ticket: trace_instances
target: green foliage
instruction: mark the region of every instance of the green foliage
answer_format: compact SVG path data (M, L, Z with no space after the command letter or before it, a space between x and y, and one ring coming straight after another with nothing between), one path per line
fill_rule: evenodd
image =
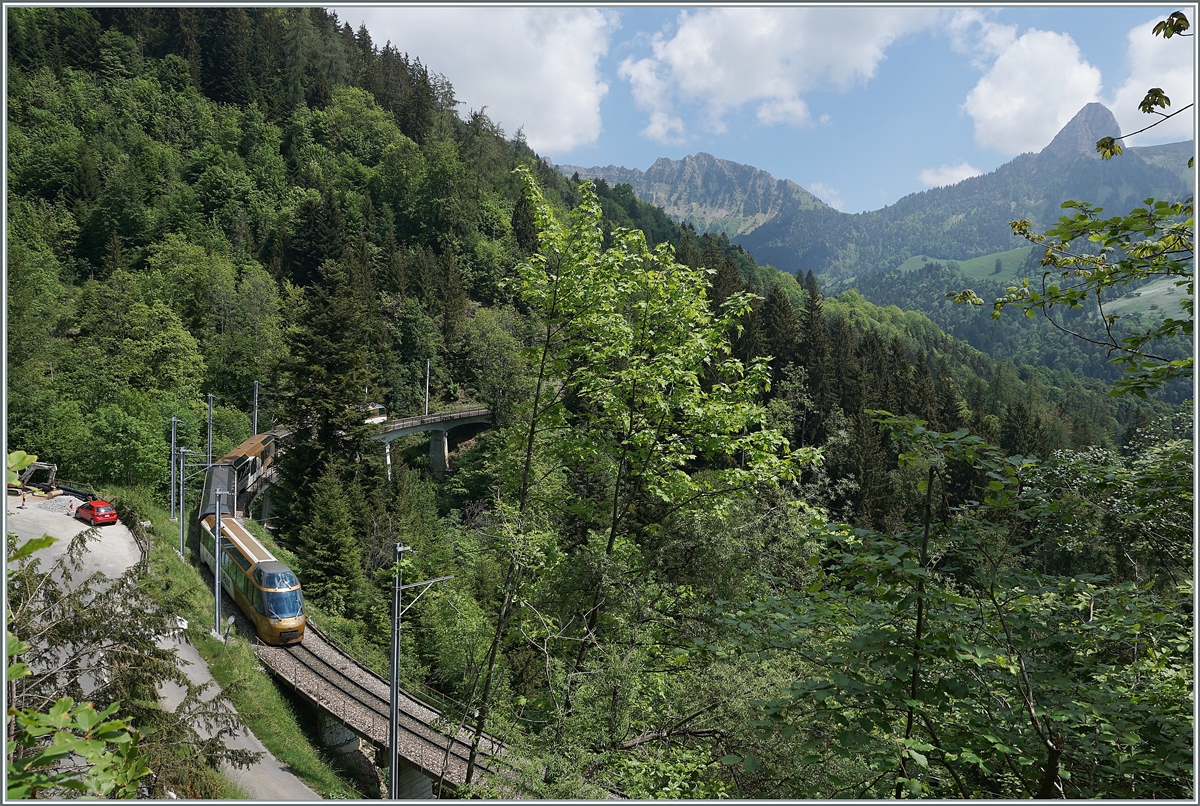
M64 773L68 780L85 781L90 765L58 756L59 747L41 756L51 742L65 743L81 739L87 752L98 752L96 770L123 786L125 796L161 794L165 788L202 797L214 794L214 771L227 763L244 767L256 758L255 752L227 748L223 740L241 727L222 696L213 697L190 681L177 665L174 651L159 646L160 637L173 629L178 597L190 593L177 585L164 604L142 596L131 572L115 581L98 574L83 578L79 573L87 543L98 539L93 529L74 538L46 569L33 553L55 541L49 537L28 541L19 548L10 535L8 575L9 634L29 640L20 647L22 674L9 673L15 684L9 706L24 713L58 714L53 724L32 715L27 721L34 733L19 739L10 763L29 773ZM128 737L105 749L97 736L81 735L109 716L128 728ZM157 687L167 682L180 687L185 697L172 713L160 707ZM210 726L210 736L202 739L196 731L201 723ZM25 765L40 757L51 764ZM45 786L45 779L35 778L32 785ZM155 771L146 777L145 766Z
M472 397L485 402L492 409L495 424L504 424L511 415L513 406L527 399L531 393L529 362L522 349L528 327L518 312L510 307L480 308L465 324L461 350L467 370L465 376Z
M167 456L161 449L160 423L158 412L150 407L147 396L127 393L123 404L106 404L96 411L91 423L91 439L94 443L90 468L98 481L129 485L143 479L162 479L168 473Z
M77 704L69 697L62 697L45 714L29 710L15 710L10 714L16 726L16 740L8 742L7 793L8 798L33 798L44 792L74 791L90 797L133 798L137 796L140 779L149 773L146 757L138 749L138 734L120 719L105 721L116 712L120 703L114 703L99 713L91 702ZM83 771L57 771L58 764L78 756L86 767ZM36 755L10 760L18 747L39 749ZM20 652L29 645L12 644L10 635L9 657ZM9 667L9 679L24 676Z
M629 797L643 799L721 799L729 796L728 785L720 779L719 768L707 750L683 747L672 747L659 755L629 756L624 760L622 778L623 784L622 791Z
M17 450L9 453L7 457L6 474L7 484L13 484L17 482L20 471L37 461L37 455L27 455L25 451Z
M63 381L77 390L75 394L92 410L115 401L124 390L132 388L142 392L159 392L186 398L197 396L204 364L196 340L183 327L178 317L164 304L158 301L146 302L136 285L136 278L124 270L118 270L104 283L89 281L82 290L83 301L80 307L79 335L74 346L72 363L62 367Z
M1192 335L1194 315L1194 210L1192 202L1170 203L1147 199L1144 207L1135 208L1127 215L1100 219L1102 209L1085 202L1065 202L1063 207L1081 211L1059 220L1059 224L1044 235L1032 233L1029 221L1013 221L1013 230L1045 250L1041 288L1031 288L1027 280L994 302L995 317L1010 303L1030 315L1041 309L1047 316L1056 305L1078 310L1088 299L1096 298L1104 324L1111 326L1117 316L1103 313L1104 294L1157 277L1171 278L1187 292L1181 300L1182 317L1168 316L1155 327L1117 339L1110 327L1104 340L1087 339L1119 354L1112 361L1125 366L1126 374L1114 387L1113 394L1132 393L1141 397L1174 379L1192 376L1192 357L1172 359L1155 352L1158 343ZM1081 239L1098 245L1100 254L1083 253L1075 243Z
M337 467L327 466L311 489L307 522L297 534L297 554L300 564L298 569L303 587L307 594L336 616L356 613L363 603L365 584L359 545L355 536L352 505Z
M44 711L22 706L10 698L7 716L10 726L6 743L6 797L11 798L32 798L42 794L60 794L65 791L81 792L86 796L132 798L137 796L140 779L150 773L146 755L139 747L140 734L121 718L108 720L121 706L115 701L98 712L92 702L77 703L71 696L62 696ZM15 694L15 682L35 674L30 664L16 659L35 648L14 635L13 611L6 601L6 680ZM17 547L13 536L8 536L6 556L6 577L10 586L19 587L17 564L55 542L55 538L44 536L32 539ZM6 465L7 483L14 484L20 471L38 459L22 451L8 453ZM20 610L21 604L17 602L12 604Z
M730 355L726 333L750 306L747 294L732 294L716 317L706 303L706 274L675 262L669 245L650 251L641 232L614 231L610 247L603 249L599 205L587 190L565 226L554 219L531 180L527 180L539 223L541 251L521 268L522 295L561 335L555 365L570 378L570 392L586 415L566 431L559 444L564 461L613 475L619 491L623 476L633 476L641 493L664 502L683 502L708 492L787 474L786 462L776 455L782 441L777 432L753 427L762 423L764 410L750 401L766 380L767 368L761 360L747 367ZM713 462L732 455L742 455L745 468L715 469L713 474L688 474L683 467L693 460ZM707 389L704 382L709 371L718 379Z
M385 673L393 543L417 546L404 578L452 576L406 614L402 674L408 685L436 684L464 701L447 705L466 728L502 735L521 783L540 796L771 797L914 794L1019 796L1060 780L1071 794L1185 795L1186 605L1190 433L1160 425L1115 448L1166 406L1160 401L1098 400L1103 384L1070 374L1108 365L1083 351L1053 347L1036 326L995 339L1019 361L992 361L966 344L975 321L945 313L945 265L884 278L868 291L864 276L921 254L988 255L973 272L1003 283L1029 270L1009 228L1010 196L1027 197L1031 160L1018 160L989 190L978 181L903 201L885 214L855 218L811 208L794 222L806 265L858 278L865 290L824 297L814 275L792 279L727 240L678 226L623 185L578 188L479 111L459 118L451 87L427 66L348 28L323 9L13 9L9 22L9 439L78 479L136 483L120 510L141 512L165 496L165 455L173 415L183 444L203 450L206 393L215 394L214 455L247 437L251 388L261 380L260 425L289 430L268 545L302 574L313 620ZM187 726L209 716L196 695L178 717L162 712L142 671L174 669L146 642L169 612L206 612L202 591L158 555L159 606L118 625L128 664L94 703L137 726L158 778L199 797L224 756L195 741ZM488 404L495 427L460 443L449 480L429 480L419 436L393 446L390 478L358 406L383 401L391 417L420 413L429 359L432 405ZM21 657L33 668L73 641L110 639L114 626L83 606L91 588L60 590L27 568L9 594L51 589L49 646ZM1049 194L1098 188L1097 203L1122 202L1143 168L1085 159L1053 173ZM17 680L23 702L46 712L85 669L72 667L59 678ZM882 434L865 408L924 419L942 438L897 420ZM1164 199L1179 189L1169 152L1150 173ZM1024 715L1022 658L1050 745ZM223 665L214 672L253 700L274 696ZM1066 737L1057 778L1043 773L1058 732ZM502 784L474 781L471 793L505 794ZM708 605L719 599L744 612L727 619ZM227 652L250 675L249 646ZM127 591L94 600L111 612ZM40 620L22 609L19 636ZM1026 456L1010 461L977 439Z
M1097 575L1095 551L1080 544L1074 574L1045 572L1025 555L1031 530L1058 533L1074 517L1063 488L1045 484L1062 470L1018 457L1007 459L965 430L950 434L930 433L920 422L887 417L882 422L909 445L900 460L929 469L921 490L928 500L925 518L894 535L835 527L823 532L824 549L811 556L820 571L803 593L786 593L721 609L745 652L795 656L803 672L775 698L761 701L763 731L783 731L820 769L793 793L797 796L831 790L878 798L891 792L946 797L1091 797L1151 789L1187 798L1191 794L1189 751L1182 740L1191 730L1188 672L1192 638L1178 604L1191 595L1190 583L1155 584ZM984 471L987 483L978 500L948 509L944 497L951 460ZM834 773L824 749L852 763L852 774ZM1155 476L1179 476L1161 457L1152 461ZM1179 500L1177 515L1191 506Z

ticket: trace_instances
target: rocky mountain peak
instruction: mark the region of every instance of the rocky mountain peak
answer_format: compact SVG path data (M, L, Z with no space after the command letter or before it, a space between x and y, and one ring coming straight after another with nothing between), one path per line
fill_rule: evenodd
M1058 160L1071 161L1083 154L1099 160L1100 156L1095 147L1096 141L1107 136L1117 137L1121 134L1119 125L1113 113L1101 103L1094 102L1085 105L1060 131L1051 142L1041 152L1041 156L1049 156Z
M645 171L614 166L586 168L567 165L556 166L567 176L576 171L583 177L603 178L611 184L629 183L638 197L661 207L678 222L692 224L699 232L727 232L730 236L748 233L777 216L784 207L823 208L825 203L791 180L776 179L769 173L756 167L719 158L704 151L675 160L665 157L659 158Z

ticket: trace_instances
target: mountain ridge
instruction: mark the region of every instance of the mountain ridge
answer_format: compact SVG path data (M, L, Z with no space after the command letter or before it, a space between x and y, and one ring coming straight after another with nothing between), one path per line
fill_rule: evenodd
M647 171L617 167L582 169L575 166L556 166L563 173L574 171L615 183L629 183L638 197L660 206L680 223L690 223L699 231L725 231L761 263L768 263L790 273L809 270L835 281L892 269L916 254L942 254L964 259L1010 250L1025 243L1011 232L1009 221L1028 218L1038 230L1050 227L1063 213L1060 204L1069 199L1082 199L1112 210L1130 209L1149 197L1182 199L1192 192L1191 172L1186 169L1187 156L1194 152L1194 141L1128 149L1117 159L1101 161L1094 145L1098 138L1121 131L1112 111L1098 102L1084 105L1041 151L1021 154L992 171L951 185L913 192L878 210L852 214L836 211L790 180L776 178L760 169L702 153L675 160L661 158Z
M748 233L775 217L789 202L798 204L800 210L828 207L812 193L791 180L777 179L767 171L746 164L718 158L705 151L676 160L661 156L645 171L612 165L587 168L571 165L559 165L555 168L569 177L574 172L585 178L601 179L610 184L629 184L639 198L661 207L681 224L690 224L699 232L727 232L731 237Z

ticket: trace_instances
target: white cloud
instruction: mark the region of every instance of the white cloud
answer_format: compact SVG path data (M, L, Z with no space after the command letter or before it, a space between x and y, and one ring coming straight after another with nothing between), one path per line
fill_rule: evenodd
M906 34L928 28L941 16L937 9L861 8L782 8L740 7L680 11L673 34L659 33L651 41L652 56L641 58L629 57L621 63L619 75L630 82L636 103L650 115L644 135L663 142L681 139L687 133L679 107L694 106L702 110L703 127L715 132L725 131L725 116L750 104L759 122L766 125L781 123L804 125L811 123L810 109L802 96L815 89L847 90L872 78L889 45Z
M837 190L820 182L813 182L808 184L807 188L812 194L831 207L837 210L842 211L845 205L844 201Z
M987 69L993 60L1011 46L1016 39L1017 26L1000 24L990 21L997 11L971 8L956 11L944 30L949 34L953 51L971 56L972 65L981 71Z
M938 187L953 185L965 179L981 175L982 171L964 161L957 165L943 165L937 168L923 169L919 175L919 180L927 186Z
M1008 155L1039 150L1049 143L1057 132L1086 104L1100 99L1101 72L1084 59L1076 43L1068 34L1031 29L1018 37L1015 26L1004 26L989 22L981 16L960 15L951 27L952 41L961 49L971 26L979 25L974 52L979 62L986 65L989 57L995 58L960 107L975 120L975 144Z
M680 117L672 113L669 101L669 91L665 81L659 75L653 60L649 59L634 60L630 57L622 62L618 69L619 76L630 81L635 101L639 107L650 111L650 121L642 133L659 143L681 144L687 141L682 137L684 124Z
M1159 15L1129 31L1127 53L1131 74L1115 92L1107 104L1117 118L1123 133L1136 131L1150 125L1158 116L1139 112L1138 107L1148 88L1159 87L1171 99L1171 105L1165 112L1172 113L1194 101L1196 79L1191 38L1177 37L1168 40L1152 35L1153 26L1163 17ZM1133 145L1146 145L1184 140L1194 137L1194 118L1191 109L1126 142Z
M379 48L390 40L395 48L417 57L433 71L444 75L452 84L462 112L482 109L511 136L522 126L529 145L544 156L596 141L602 129L600 102L610 88L600 75L598 64L607 51L611 34L619 25L615 12L593 8L339 7L333 10L356 30L363 21Z

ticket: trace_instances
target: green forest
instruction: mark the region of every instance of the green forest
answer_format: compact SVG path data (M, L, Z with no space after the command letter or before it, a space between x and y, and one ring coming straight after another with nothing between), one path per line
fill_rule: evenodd
M960 305L952 328L921 311L912 277L893 286L883 308L853 290L827 296L815 274L786 275L724 238L682 227L623 185L573 182L478 110L464 111L437 70L316 8L8 8L7 446L57 464L60 477L165 504L172 423L193 457L205 454L208 396L213 395L213 457L249 438L256 381L259 427L290 431L267 529L301 579L314 623L387 675L394 543L418 549L404 560L404 579L447 577L405 615L401 679L460 700L469 729L504 739L515 780L531 797L730 798L1193 798L1193 669L1191 363L1157 375L1142 362L1118 367L1058 330L1015 331L1008 359L990 356L967 343L979 309ZM436 480L419 435L394 444L390 472L361 407L381 402L392 418L421 414L430 362L430 412L482 404L493 410L493 426L456 445L450 475ZM933 263L913 274L943 299L963 288L952 270ZM178 745L149 744L157 766L192 752ZM1109 394L1130 371L1151 394ZM112 712L136 725L147 709L127 699ZM467 794L495 796L484 778Z
M948 333L989 353L993 358L1010 358L1018 363L1070 370L1071 374L1112 383L1120 377L1123 369L1110 361L1110 355L1104 344L1109 330L1121 337L1149 328L1154 321L1173 316L1175 311L1165 307L1156 315L1152 311L1133 320L1105 322L1093 299L1077 308L1068 307L1053 311L1053 319L1040 315L1030 318L1015 316L992 317L992 308L957 304L947 291L971 287L980 297L990 300L1004 297L1011 283L1026 279L1037 284L1042 274L1041 251L1033 250L1024 261L1016 278L966 277L956 262L927 261L912 271L895 270L863 276L854 281L853 289L876 303L924 313ZM1192 396L1191 380L1178 381L1159 391L1159 397L1176 405ZM1162 344L1159 349L1174 360L1191 354L1191 338L1181 337ZM1086 336L1089 340L1064 336L1063 328ZM1132 291L1140 286L1136 282L1115 292Z

